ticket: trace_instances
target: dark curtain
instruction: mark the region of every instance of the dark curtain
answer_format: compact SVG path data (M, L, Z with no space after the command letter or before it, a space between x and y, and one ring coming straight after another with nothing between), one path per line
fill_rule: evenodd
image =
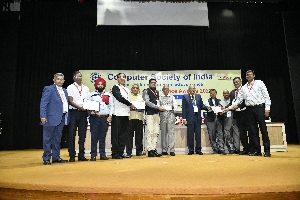
M210 27L170 26L96 26L96 2L88 2L80 4L75 2L21 2L21 13L16 80L16 95L14 118L18 117L18 121L14 121L13 149L42 148L42 129L39 125L39 104L43 87L52 84L53 74L60 71L65 74L65 87L72 83L72 72L79 69L118 70L122 71L129 70L230 70L242 69L242 79L248 69L256 70L256 78L264 81L269 91L272 100L271 117L273 122L285 122L287 138L289 143L296 143L292 139L295 134L295 122L288 118L294 115L289 108L294 106L291 96L291 87L284 34L282 15L277 13L278 9L276 5L262 4L251 5L247 4L213 3L208 4ZM67 125L63 132L62 146L66 147L66 135L68 131Z

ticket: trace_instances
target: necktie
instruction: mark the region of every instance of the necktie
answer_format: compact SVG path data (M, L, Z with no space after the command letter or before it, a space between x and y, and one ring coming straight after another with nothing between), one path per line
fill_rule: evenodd
M58 91L62 100L63 103L65 100L64 95L62 89L58 89Z
M237 89L235 89L235 97L236 97L238 93Z

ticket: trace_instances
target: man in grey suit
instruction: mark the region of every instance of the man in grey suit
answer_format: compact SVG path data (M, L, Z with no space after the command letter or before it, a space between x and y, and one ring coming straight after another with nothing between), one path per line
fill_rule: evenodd
M69 123L68 110L68 103L67 98L68 96L66 88L62 88L64 81L64 75L61 73L56 73L53 80L54 84L49 86L45 86L43 91L41 100L40 105L40 119L43 126L43 146L44 152L42 157L43 159L44 165L51 165L50 160L52 155L52 163L64 163L69 162L60 158L60 145L63 127ZM52 153L50 152L52 147Z

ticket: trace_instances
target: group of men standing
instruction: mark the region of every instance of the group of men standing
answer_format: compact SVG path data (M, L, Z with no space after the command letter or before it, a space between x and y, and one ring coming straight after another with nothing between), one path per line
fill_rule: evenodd
M178 106L174 96L169 93L169 86L164 84L161 95L156 88L156 79L152 78L149 81L149 87L140 94L139 84L133 84L131 90L125 87L126 75L122 73L117 74L117 84L113 86L111 92L105 92L106 82L103 78L96 79L94 83L95 91L89 93L89 88L82 84L82 74L76 70L73 74L74 83L70 85L66 89L62 88L64 81L64 75L58 72L54 76L54 84L44 88L40 105L40 116L43 127L43 144L44 152L42 158L45 165L51 165L50 160L52 156L52 163L68 163L60 157L60 144L63 126L69 124L68 142L69 162L74 162L76 154L75 147L76 132L78 129L78 142L79 146L78 161L89 161L85 156L85 150L84 146L87 128L87 117L89 116L91 136L91 161L96 161L97 153L97 146L99 141L99 148L100 160L108 160L105 150L105 140L109 122L111 125L111 150L113 159L132 158L133 136L135 135L136 156L143 156L143 133L144 113L147 125L147 147L148 157L158 157L165 155L175 156L175 111ZM222 107L223 111L218 113L213 113L212 108L220 105L221 100L216 98L217 90L210 90L210 97L204 104L200 94L195 93L196 89L194 85L189 85L188 94L183 95L182 104L182 110L183 124L187 126L187 137L188 155L196 154L203 155L201 148L201 110L208 110L206 123L213 153L225 154L224 139L230 153L247 154L257 156L261 156L257 123L259 124L262 133L265 151L265 157L270 157L270 143L264 117L269 115L271 102L266 87L262 81L254 80L255 74L251 70L246 73L247 84L241 87L241 79L237 76L233 81L236 88L229 94L228 90L223 91L224 98ZM85 99L99 102L99 111L87 110L83 107ZM158 136L161 129L161 144L162 154L158 153L156 149ZM139 109L132 103L137 101L145 103L145 109ZM239 150L240 138L244 149L241 153ZM249 143L246 127L249 127ZM126 147L126 155L124 152Z

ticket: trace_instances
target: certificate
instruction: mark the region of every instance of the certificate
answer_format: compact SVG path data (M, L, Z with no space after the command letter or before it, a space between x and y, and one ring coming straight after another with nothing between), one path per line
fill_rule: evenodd
M172 105L164 105L163 108L168 111L172 110Z
M83 108L87 110L91 110L94 111L99 112L99 108L100 106L99 102L91 100L84 100L83 104Z
M216 106L212 106L214 107L211 107L214 112L214 113L218 113L223 112L221 108L222 107Z
M145 108L145 102L143 101L134 101L130 102L136 107L136 109L140 110L144 110Z

